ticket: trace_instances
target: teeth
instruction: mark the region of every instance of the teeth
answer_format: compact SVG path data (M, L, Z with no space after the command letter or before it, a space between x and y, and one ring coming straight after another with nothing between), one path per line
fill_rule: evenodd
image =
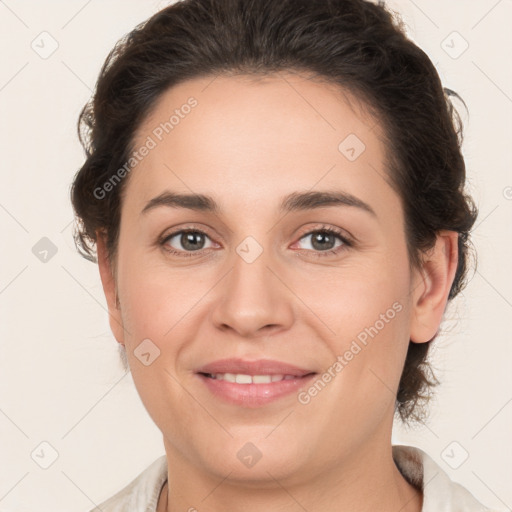
M268 375L256 375L252 377L252 382L256 384L267 384L272 382L272 376ZM276 377L280 377L279 375Z
M221 373L217 373L209 375L213 378L219 380L223 380L234 383L241 384L249 384L253 383L258 384L266 384L283 380L289 380L298 378L292 375L284 375L280 374L276 375L254 375L254 376L243 374Z
M237 374L235 379L237 384L248 384L252 383L252 377L248 375L241 374Z

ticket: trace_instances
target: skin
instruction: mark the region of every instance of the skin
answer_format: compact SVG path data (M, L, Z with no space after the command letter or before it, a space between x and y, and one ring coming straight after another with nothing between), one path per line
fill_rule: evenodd
M244 76L205 77L184 82L165 92L137 132L134 147L140 147L155 128L193 95L199 103L130 173L123 198L118 251L111 266L102 235L98 232L98 260L113 332L118 342L124 344L135 385L148 412L162 432L170 475L158 502L158 511L262 511L421 511L422 494L403 478L392 460L391 437L395 398L409 342L425 343L437 333L457 265L457 233L440 231L435 247L425 255L422 268L410 269L403 225L404 219L400 198L390 185L384 168L385 144L381 128L345 90L295 74L283 73L257 80ZM346 352L353 340L398 301L402 310L305 406L294 393L263 407L251 409L229 404L213 397L194 371L203 364L227 357L276 359L321 373ZM312 190L345 190L368 204L376 215L354 206L338 205L281 214L277 208L284 195ZM220 206L217 213L162 206L141 213L147 202L165 191L210 194ZM337 228L357 241L349 247L336 238L328 248L342 248L334 255L313 244L313 235L323 226ZM207 233L197 252L181 245L179 235L159 246L159 237L190 227ZM353 163L338 150L339 143L354 132L367 148ZM161 352L149 366L143 365L133 353L142 340L149 338ZM249 235L264 249L256 260L248 264L235 249ZM240 462L236 453L249 441L263 454L251 469ZM164 247L191 254L190 258L167 253Z

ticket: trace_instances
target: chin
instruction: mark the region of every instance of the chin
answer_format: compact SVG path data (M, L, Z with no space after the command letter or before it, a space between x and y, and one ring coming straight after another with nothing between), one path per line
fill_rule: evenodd
M258 435L250 436L237 436L224 443L219 443L214 451L210 445L206 450L200 450L203 454L208 452L208 459L200 462L202 469L209 468L210 472L217 474L223 478L229 475L228 480L233 483L237 483L260 488L272 488L276 486L276 480L288 479L293 476L297 476L303 467L307 466L307 462L304 456L304 450L298 449L298 444L304 445L304 441L300 443L290 443L284 446L282 438L276 437L275 439L265 438L273 430L266 424L264 428L254 428L250 429L258 431Z

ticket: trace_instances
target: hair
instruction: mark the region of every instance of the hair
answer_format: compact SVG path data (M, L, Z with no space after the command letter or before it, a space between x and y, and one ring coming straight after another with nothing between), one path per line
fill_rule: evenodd
M338 86L362 103L382 127L386 142L386 166L391 184L400 196L405 218L405 230L410 266L419 266L426 251L433 247L440 229L458 232L458 265L448 299L455 297L465 285L471 247L469 233L477 217L477 209L470 195L465 192L466 174L462 153L463 125L449 97L454 96L463 102L458 94L442 86L438 73L428 56L408 38L399 15L387 9L382 1L376 4L363 0L181 0L161 10L119 40L103 64L93 96L80 112L78 134L87 158L75 177L71 189L71 198L76 217L75 240L78 251L89 260L94 261L97 232L105 233L108 257L115 260L119 231L122 196L128 176L101 199L95 191L111 179L130 158L137 129L164 92L181 82L210 75L235 75L270 76L281 71L307 73ZM423 421L432 386L439 384L427 359L430 343L410 342L396 398L395 411L404 423Z

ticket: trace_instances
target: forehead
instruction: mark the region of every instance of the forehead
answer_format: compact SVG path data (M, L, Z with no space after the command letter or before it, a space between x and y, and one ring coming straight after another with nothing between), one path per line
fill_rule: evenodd
M333 84L312 80L300 75L282 73L265 77L231 76L203 77L180 83L163 93L138 129L134 139L134 150L150 146L131 172L129 187L141 201L147 201L167 188L184 192L203 192L246 205L261 206L264 199L275 195L284 196L292 188L310 190L316 186L345 188L355 195L363 195L370 201L388 187L385 166L385 143L379 123L366 112L363 104L348 92Z

